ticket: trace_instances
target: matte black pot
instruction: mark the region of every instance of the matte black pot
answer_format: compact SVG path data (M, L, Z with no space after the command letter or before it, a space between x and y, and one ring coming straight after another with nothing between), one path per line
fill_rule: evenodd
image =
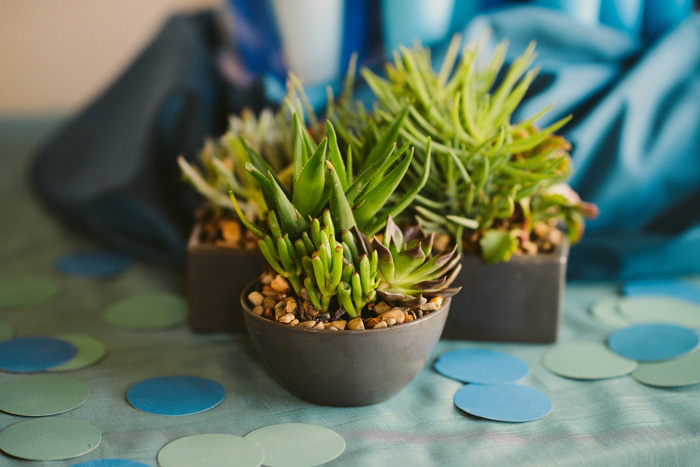
M240 296L246 286L257 276L267 268L267 263L259 250L241 250L200 243L201 224L197 223L194 227L188 245L187 270L187 294L189 310L189 328L196 332L216 332L239 333L246 332L240 306Z
M254 346L271 374L283 387L296 396L315 404L344 407L373 405L390 398L406 386L422 369L439 339L449 312L450 299L446 299L441 308L417 320L381 329L333 331L304 328L278 323L253 314L247 303L247 296L254 286L252 282L241 295L245 323Z
M533 256L513 255L509 261L489 264L476 255L465 256L462 261L462 269L452 286L461 286L462 290L453 298L452 311L443 332L443 338L457 339L538 343L550 343L556 341L561 322L565 284L566 266L569 248L569 244L565 242L553 252Z

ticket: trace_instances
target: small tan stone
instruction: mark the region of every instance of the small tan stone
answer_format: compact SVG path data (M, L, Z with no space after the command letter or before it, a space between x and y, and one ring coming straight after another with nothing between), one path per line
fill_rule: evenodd
M275 320L277 321L281 321L281 318L285 315L287 314L284 309L284 308L279 307L281 308L275 308L274 310L275 316Z
M289 284L286 279L285 279L280 275L278 274L272 281L269 285L273 288L272 289L278 292L285 292L290 288Z
M268 272L267 272L263 274L260 279L263 284L268 285L271 283L274 278L274 276L272 273Z
M323 322L319 322L312 328L322 330L326 327L325 326Z
M263 303L264 298L262 294L261 293L257 291L253 291L248 295L248 299L250 303L254 306L261 306Z
M385 320L384 320L387 324L388 326L392 326L396 324L397 322L397 320L393 318L389 318Z
M428 301L431 303L435 303L439 306L438 307L442 306L442 305L444 301L444 297L441 296L437 296L432 298Z
M367 324L367 328L374 328L380 321L381 323L381 318L377 317L375 317L368 320L366 326Z
M549 232L547 238L552 244L557 245L561 243L563 236L563 235L562 231L556 228L552 228Z
M413 316L407 313L404 314L405 318L404 322L409 322L413 320Z
M255 306L252 310L253 313L259 316L261 316L263 313L264 309L262 306L258 305L259 306Z
M276 306L277 300L274 299L269 297L265 297L263 301L263 306L266 308L273 308Z
M332 325L328 326L326 326L325 329L328 330L335 331L339 331L339 329Z
M227 243L234 244L238 244L241 239L241 228L238 222L234 220L221 220L219 225L221 230L222 236Z
M533 226L533 233L539 238L545 238L551 229L551 227L546 223L541 221L537 221Z
M399 308L394 308L382 314L381 319L386 320L393 319L395 323L403 323L405 319L404 312Z
M347 322L344 320L336 320L338 321L333 321L331 324L335 327L340 330L344 330L346 326Z
M358 317L348 321L347 325L347 329L352 330L364 330L365 328L364 324L361 318Z
M313 328L316 324L316 322L311 320L309 321L304 321L300 323L299 324L300 327L311 328Z
M538 249L537 245L533 242L529 241L524 241L521 246L524 253L528 255L536 255L538 250Z
M296 313L297 307L298 307L297 300L292 297L290 297L286 299L285 304L285 311L288 313L292 313L292 314Z
M449 246L451 242L451 236L448 234L442 233L436 235L434 239L433 246L433 250L439 252L446 250Z
M438 309L439 307L440 306L436 303L430 301L420 306L419 309L420 309L424 311L434 311Z
M295 326L299 324L299 320L295 318L294 320L289 323L290 325Z
M386 312L390 310L392 308L387 303L382 301L375 304L374 310L377 314L381 314Z
M373 326L372 329L376 329L387 328L388 326L387 322L385 321L380 321Z
M287 324L290 323L295 320L295 316L294 315L290 313L287 313L283 315L278 319L279 322Z

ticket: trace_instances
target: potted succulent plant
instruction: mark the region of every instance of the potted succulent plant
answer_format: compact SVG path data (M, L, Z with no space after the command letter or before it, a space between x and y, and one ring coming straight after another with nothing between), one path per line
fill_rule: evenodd
M192 165L182 156L177 159L184 179L193 185L207 202L195 213L195 222L188 244L187 271L187 288L190 329L199 332L244 332L245 328L240 313L238 297L257 271L267 263L257 248L257 238L240 223L228 194L229 184L238 197L241 210L252 219L259 219L265 209L263 194L245 168L245 164L251 161L246 145L250 145L255 151L251 153L284 177L284 169L289 166L290 156L285 150L285 137L291 140L283 112L275 114L269 110L263 110L258 117L249 110L230 118L228 131L218 138L207 142L198 156L198 165Z
M386 69L386 79L365 69L361 73L377 99L371 118L352 118L362 109L353 112L343 108L330 116L354 153L363 154L362 147L374 144L377 130L386 127L399 116L406 114L397 143L414 145L418 167L432 165L430 178L410 209L427 230L439 233L438 248L454 246L464 252L464 267L456 282L464 288L453 304L454 311L445 329L445 336L464 339L550 342L556 339L561 314L568 244L581 238L585 218L596 214L596 206L583 202L565 183L571 171L569 142L554 133L569 121L569 116L541 129L534 124L551 106L520 122L512 122L512 115L538 72L529 69L534 58L534 44L506 70L502 69L507 46L501 43L484 66L482 43L467 44L459 57L461 39L455 36L438 71L433 70L429 50L421 47L400 50ZM409 172L404 187L411 187L418 174ZM428 136L432 141L433 159L426 158Z
M268 209L263 224L246 219L232 190L231 197L246 228L259 238L259 247L271 267L242 294L243 313L249 334L264 363L280 384L297 396L318 404L341 406L369 405L389 398L411 381L424 365L440 335L449 310L450 296L460 290L449 286L461 267L457 249L433 255L434 234L428 235L417 225L403 232L391 219L408 207L428 179L431 165L425 164L414 188L396 196L395 192L413 162L413 151L405 147L398 150L394 141L404 118L399 116L379 137L377 145L365 155L369 169L355 173L351 151L342 156L333 127L328 122L327 137L316 144L303 126L297 124L294 144L293 182L289 192L280 184L272 171L263 171L249 163L247 167L263 191ZM400 365L386 358L360 358L369 348L374 355L401 355ZM430 161L429 144L425 158Z

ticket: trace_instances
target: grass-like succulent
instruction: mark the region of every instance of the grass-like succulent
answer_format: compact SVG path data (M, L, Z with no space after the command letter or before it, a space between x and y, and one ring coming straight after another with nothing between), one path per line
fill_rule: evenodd
M348 117L348 112L336 112L334 119L349 146L360 154L364 145L372 145L379 131L406 114L399 132L398 144L412 144L416 149L417 167L431 164L431 175L412 209L429 231L450 232L460 248L478 249L487 261L507 260L512 252L526 245L536 221L552 225L562 221L571 241L577 241L582 232L584 214L591 214L592 206L568 197L550 195L547 190L569 178L571 167L568 141L554 134L571 118L566 117L545 128L539 129L535 123L551 106L520 122L514 123L511 118L538 72L530 68L535 56L533 44L505 70L503 66L507 45L501 42L485 66L481 66L482 43L473 43L462 49L460 37L456 37L451 44L440 69L433 70L429 49L418 46L412 49L403 48L395 53L393 63L387 65L385 79L366 69L361 73L377 99L371 118L360 119ZM404 183L410 187L417 174L410 170ZM428 149L427 140L431 145L433 156L431 161L424 157Z

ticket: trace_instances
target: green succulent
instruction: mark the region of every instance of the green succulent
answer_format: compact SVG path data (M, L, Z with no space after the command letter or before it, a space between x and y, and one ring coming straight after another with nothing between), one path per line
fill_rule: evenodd
M373 145L381 131L403 115L404 121L399 131L398 144L414 145L417 163L404 179L404 189L411 186L418 176L414 169L431 164L431 175L411 209L429 231L449 232L460 249L464 240L475 238L486 261L505 261L517 248L519 240L528 235L535 219L562 221L571 240L576 242L582 233L583 215L591 212L591 205L560 198L555 200L547 196L548 188L567 180L571 169L568 142L554 133L567 123L571 117L566 117L543 129L534 124L551 106L520 122L512 122L513 115L538 71L530 68L535 56L533 44L507 68L503 67L507 45L501 42L486 64L482 66L483 45L479 42L468 44L459 57L461 39L455 36L438 71L432 68L429 49L418 46L412 49L402 48L394 54L394 62L386 66L386 79L365 68L361 73L377 99L370 119L359 110L347 111L347 104L333 113L332 118L347 145L358 154L366 154L362 147ZM432 160L426 159L429 140L432 150ZM360 167L366 167L367 161L360 161Z

